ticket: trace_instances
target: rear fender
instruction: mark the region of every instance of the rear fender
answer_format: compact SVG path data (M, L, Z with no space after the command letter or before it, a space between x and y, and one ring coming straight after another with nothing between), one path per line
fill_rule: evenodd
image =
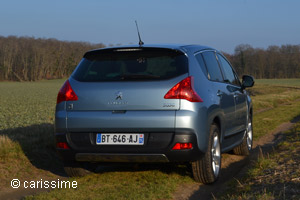
M217 106L213 106L211 109L210 114L208 118L207 128L208 126L208 128L212 125L210 124L216 123L218 125L220 132L220 140L221 146L224 139L224 113L221 108L220 108ZM207 133L207 138L206 142L208 145L208 141L209 129Z

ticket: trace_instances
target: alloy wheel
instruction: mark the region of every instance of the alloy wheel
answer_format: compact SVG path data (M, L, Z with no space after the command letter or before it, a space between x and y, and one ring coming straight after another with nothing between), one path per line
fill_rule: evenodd
M215 177L217 177L219 173L220 169L221 155L220 146L219 137L217 133L214 133L212 146L211 150L212 154L212 167Z

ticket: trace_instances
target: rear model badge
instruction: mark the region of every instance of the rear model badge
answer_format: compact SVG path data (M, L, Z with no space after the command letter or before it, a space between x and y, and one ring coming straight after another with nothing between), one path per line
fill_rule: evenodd
M165 103L164 102L163 107L167 107L174 108L175 107L175 103Z

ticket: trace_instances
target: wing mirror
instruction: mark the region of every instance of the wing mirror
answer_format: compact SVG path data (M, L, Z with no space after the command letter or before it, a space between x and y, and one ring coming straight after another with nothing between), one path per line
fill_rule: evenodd
M255 82L253 77L249 75L243 75L242 80L242 89L244 89L248 87L252 87L253 86Z

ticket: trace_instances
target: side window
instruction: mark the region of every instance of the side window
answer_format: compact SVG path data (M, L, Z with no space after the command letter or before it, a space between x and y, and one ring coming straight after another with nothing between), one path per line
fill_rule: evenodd
M204 74L208 77L208 73L207 68L205 64L201 53L200 53L196 55L195 56Z
M218 54L217 54L219 62L220 62L222 70L223 70L224 77L224 81L235 85L240 86L240 83L231 66L226 59L222 56Z
M202 54L207 67L208 73L208 77L210 80L217 81L223 81L223 77L218 63L216 59L215 53L211 51L207 51L209 52L203 52Z

